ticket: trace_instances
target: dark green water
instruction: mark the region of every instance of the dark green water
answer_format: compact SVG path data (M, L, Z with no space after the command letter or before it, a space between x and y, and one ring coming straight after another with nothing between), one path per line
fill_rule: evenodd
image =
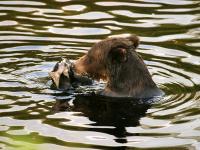
M0 149L7 150L39 150L108 149L130 149L189 150L200 150L200 145L200 39L200 0L144 0L106 1L74 0L42 0L6 1L0 0L0 7ZM112 35L129 34L138 34L141 39L141 43L138 49L158 86L166 92L163 102L152 106L136 105L129 101L110 101L105 99L89 98L74 98L73 95L50 89L51 82L47 74L62 55L74 60L84 54L95 42ZM62 101L64 111L60 112L51 111ZM97 84L93 88L101 88L103 84Z

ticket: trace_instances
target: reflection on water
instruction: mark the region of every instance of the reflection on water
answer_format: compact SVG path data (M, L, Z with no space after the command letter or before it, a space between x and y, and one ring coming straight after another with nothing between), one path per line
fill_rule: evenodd
M20 1L10 0L1 0L0 5L0 126L0 149L20 150L27 149L57 149L61 150L70 149L129 149L133 148L142 149L171 149L178 150L189 149L200 149L200 109L199 104L200 92L200 44L199 39L200 33L199 0L164 0L106 1L92 1L52 0L48 1L24 0ZM151 104L125 99L113 99L102 97L76 95L65 92L50 89L51 82L49 78L48 73L61 56L67 57L73 61L80 57L96 42L109 36L123 34L136 34L140 36L141 42L138 51L145 61L155 81L161 89L165 90L166 96L158 103ZM91 87L82 87L76 92L85 93L103 88L103 83L96 83Z
M92 121L93 121L95 126L113 126L119 128L123 128L129 126L135 126L139 125L139 122L140 118L144 116L147 110L150 106L150 102L144 101L143 103L138 100L134 99L118 98L112 98L95 95L77 95L73 101L73 105L71 107L68 101L66 99L62 100L56 100L56 101L53 107L53 111L57 112L62 111L67 111L82 112L83 116L87 116L91 122Z

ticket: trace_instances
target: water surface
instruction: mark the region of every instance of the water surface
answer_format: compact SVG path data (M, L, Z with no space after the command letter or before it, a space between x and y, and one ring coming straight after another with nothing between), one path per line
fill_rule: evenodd
M57 149L61 150L70 149L131 149L190 150L200 149L200 69L200 2L196 0L158 0L92 1L86 0L82 1L76 0L23 0L19 1L9 0L0 0L0 7L0 149L7 150L23 150ZM73 61L83 55L95 42L112 35L120 35L123 34L137 34L142 41L137 51L144 59L153 78L160 88L164 90L166 95L161 102L153 105L143 104L138 104L133 101L122 100L118 101L100 97L76 97L72 94L51 89L51 82L48 73L61 56L67 57ZM102 88L103 84L97 83L92 90ZM83 86L82 91L87 92L88 88Z

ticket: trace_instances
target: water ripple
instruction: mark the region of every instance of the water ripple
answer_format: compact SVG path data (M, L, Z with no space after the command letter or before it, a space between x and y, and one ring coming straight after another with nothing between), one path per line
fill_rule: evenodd
M54 0L50 1L22 0L1 0L0 5L0 99L0 149L5 150L9 149L18 150L31 148L36 149L117 149L157 149L168 150L169 148L178 150L189 149L199 149L200 125L200 102L200 68L200 50L199 37L200 33L199 0L159 0L111 1L90 1ZM143 58L154 80L166 95L153 104L139 104L135 101L125 99L121 100L108 99L100 97L86 97L76 96L77 93L86 93L104 88L105 82L95 82L93 86L81 87L74 91L61 91L49 88L52 83L47 74L61 57L66 57L73 61L85 54L95 42L110 36L122 36L135 33L140 37L141 42L137 51Z
M75 27L71 29L62 28L58 28L52 27L54 28L49 28L48 31L52 33L58 34L71 35L79 36L86 35L94 35L109 34L110 32L110 30L97 28L87 28L79 27Z

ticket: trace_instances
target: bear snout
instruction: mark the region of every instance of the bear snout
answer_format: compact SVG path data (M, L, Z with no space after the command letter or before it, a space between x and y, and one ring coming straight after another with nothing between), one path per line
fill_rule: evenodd
M82 75L87 74L87 65L86 60L87 62L86 57L86 55L83 56L74 62L74 71L77 73Z

